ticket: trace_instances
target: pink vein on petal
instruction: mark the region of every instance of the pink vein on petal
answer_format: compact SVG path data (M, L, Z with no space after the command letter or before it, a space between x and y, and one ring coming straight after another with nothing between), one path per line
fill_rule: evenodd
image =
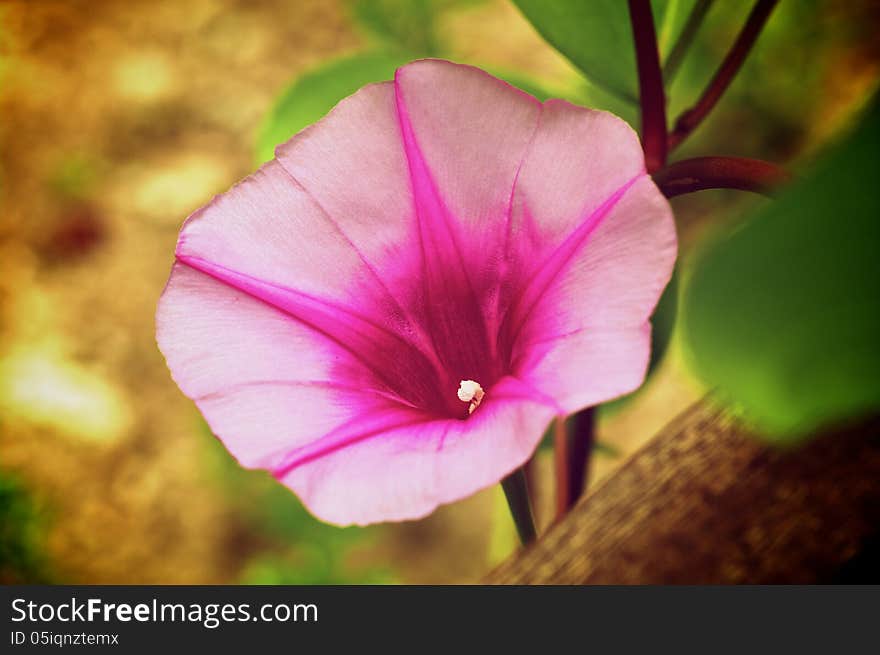
M374 395L399 404L406 407L415 407L398 396L378 389L348 385L327 380L299 380L281 379L259 380L247 381L228 386L217 390L192 397L194 401L210 400L245 389L264 386L269 387L282 386L296 388L305 388L309 387L341 392L348 394Z
M369 427L363 427L364 417L360 416L344 424L310 443L289 452L281 463L270 471L277 478L282 478L294 469L308 462L313 461L361 441L398 429L426 423L424 416L415 416L411 415L405 420L385 421Z
M511 307L510 317L516 321L513 331L511 342L515 341L529 316L538 304L542 296L550 286L555 278L572 258L583 244L625 194L646 173L639 173L621 186L587 217L581 223L560 245L555 248L536 270L537 272L523 289L518 299Z
M241 273L199 257L177 253L177 258L180 262L253 297L289 315L342 348L363 364L380 380L386 383L392 389L395 384L387 378L381 358L377 361L367 356L368 349L353 348L351 341L366 332L379 332L396 342L406 345L421 354L414 346L395 333L356 313L349 309L304 293ZM354 325L347 325L340 318L347 318Z
M431 299L435 295L452 297L447 287L451 285L462 291L460 313L467 320L476 320L485 323L476 292L456 237L456 231L450 221L449 212L438 191L416 138L401 88L398 69L394 82L395 100L405 154L409 170L419 231L423 266L423 282L427 308L434 328L431 332L432 341L438 353L448 350L445 342L437 343L438 336L447 340L453 337L448 321L451 317L435 314L436 309ZM474 344L477 351L487 352L489 338L483 329L483 344Z
M282 161L278 160L281 169L296 187L306 194L325 219L331 226L343 239L358 257L392 303L406 320L409 327L421 343L420 350L439 370L442 366L432 345L430 339L421 326L393 293L386 282L379 274L374 265L368 259L362 250L354 242L340 224L317 199L284 165Z
M533 131L518 163L511 188L506 211L504 227L504 238L500 272L498 276L498 284L494 295L496 295L491 317L487 318L487 323L493 357L498 357L498 334L502 323L501 314L501 296L505 277L509 271L511 265L510 256L510 246L513 218L514 201L519 177L540 128L545 104L541 103Z
M467 269L456 239L455 231L449 221L448 210L439 194L421 150L417 142L401 90L398 70L394 79L395 98L405 154L410 174L415 204L416 215L423 235L429 236L442 251L455 253L459 267L471 287L471 294L475 297L473 286L467 273Z

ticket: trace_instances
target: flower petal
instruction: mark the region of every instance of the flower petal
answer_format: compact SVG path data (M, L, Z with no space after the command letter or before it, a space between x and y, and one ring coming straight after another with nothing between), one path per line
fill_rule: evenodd
M646 175L637 138L619 119L554 101L545 106L478 70L437 61L421 61L400 69L395 82L368 86L339 104L326 118L278 148L277 159L191 217L183 228L172 275L157 311L157 339L178 384L199 406L215 433L244 465L267 468L296 492L317 516L339 525L416 518L499 480L531 455L552 416L626 392L641 382L648 356L649 315L671 271L676 241L668 205ZM475 413L461 421L455 391L461 379L474 379L490 387Z
M375 387L378 382L384 391L400 388L403 379L411 400L436 397L433 381L440 367L430 346L414 331L385 289L370 272L360 253L280 164L274 160L190 217L184 225L176 253L179 261L277 308L319 334L318 338L333 341L344 356L335 355L337 361L358 362L345 371L335 370L335 377L350 387ZM279 343L276 348L296 348L295 343Z
M319 519L339 525L367 524L379 521L416 519L425 516L441 504L458 500L495 483L526 460L534 450L557 409L516 380L506 377L488 391L480 407L466 420L436 420L382 429L370 424L353 428L353 434L366 433L360 440L350 435L347 447L279 473L279 478L295 492Z
M515 370L537 389L553 397L570 412L636 389L643 379L650 352L647 321L671 275L676 253L675 227L669 204L646 174L637 137L625 123L607 113L578 108L561 101L547 102L540 127L516 185L514 208L515 226L523 236L515 256L517 260L535 266L505 322Z
M390 404L382 390L365 386L347 386L339 377L340 362L345 362L352 379L359 363L351 361L351 355L339 345L250 294L180 262L175 265L157 311L157 341L181 390L195 401L214 432L243 465L267 467L277 464L287 453L363 413ZM362 371L361 380L370 380L370 376Z
M418 322L406 315L405 308L410 302L401 286L402 279L416 268L418 260L418 235L408 169L398 122L393 83L370 84L342 101L322 120L299 133L276 149L277 160L290 177L312 200L335 230L355 249L365 267L362 275L378 281L406 325L403 330L412 333L418 330Z
M278 162L271 161L188 218L181 230L176 253L179 258L197 258L220 265L245 275L313 295L356 306L371 307L363 299L365 288L362 262L353 246L337 231L316 203L296 183ZM377 296L369 293L368 298Z
M553 278L545 281L538 275L532 278L533 285L522 296L536 298L527 314L518 317L522 322L515 341L513 358L514 369L537 388L555 398L569 411L608 400L633 390L641 384L650 354L650 327L646 324L672 272L676 252L675 229L669 205L646 175L638 179L573 250ZM535 358L539 352L547 353L539 363ZM557 353L551 352L554 347L562 349Z
M560 413L568 414L606 401L633 391L642 383L649 362L651 325L645 321L641 327L601 329L586 328L565 335L555 336L541 343L533 343L523 350L523 355L516 365L525 381L541 392L552 396L562 409Z
M609 198L631 180L645 172L644 158L638 137L626 122L607 112L582 108L561 100L549 100L544 105L541 119L517 180L514 198L514 227L524 238L528 237L535 254L546 252L560 243Z
M492 272L497 266L497 249L506 232L505 227L515 178L538 123L541 105L535 98L476 68L438 60L421 60L400 68L395 76L400 120L405 129L411 129L413 142L408 148L415 147L448 211L450 220L455 221L455 236L468 253L476 256L472 263L482 263L473 273Z

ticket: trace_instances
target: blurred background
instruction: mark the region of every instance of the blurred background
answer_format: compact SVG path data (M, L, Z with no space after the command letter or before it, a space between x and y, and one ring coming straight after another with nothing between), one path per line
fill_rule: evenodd
M177 231L186 216L272 156L272 148L366 82L388 78L396 65L427 54L479 65L540 96L562 96L582 104L610 108L634 122L637 107L593 83L541 37L515 5L505 0L148 0L0 0L0 582L131 583L472 583L513 551L517 541L500 489L487 490L418 522L353 529L335 529L311 518L292 494L261 472L241 470L206 428L193 404L174 386L154 341L154 310L172 263ZM719 154L759 157L801 170L854 124L877 86L880 61L877 2L782 2L740 75L715 111L677 156ZM706 390L688 369L674 323L675 289L658 319L658 362L642 391L602 409L590 483L595 485ZM746 18L745 3L715 3L670 90L670 117L695 100ZM674 199L685 271L693 251L718 227L732 225L767 201L745 193L713 191ZM546 526L552 515L552 452L542 448L535 460L538 520Z

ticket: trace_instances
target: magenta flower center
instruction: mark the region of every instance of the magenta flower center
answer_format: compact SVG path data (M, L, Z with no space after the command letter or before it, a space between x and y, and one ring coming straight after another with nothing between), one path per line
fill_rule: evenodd
M372 379L362 379L361 384L380 391L406 405L421 410L432 418L448 418L467 419L500 378L512 372L509 344L504 345L503 330L498 320L481 309L493 305L490 297L479 298L461 261L452 261L432 275L433 271L423 271L422 261L418 259L402 279L403 293L397 294L410 309L388 307L388 322L373 333L373 339L359 353L362 361L368 364ZM351 380L351 370L342 372Z

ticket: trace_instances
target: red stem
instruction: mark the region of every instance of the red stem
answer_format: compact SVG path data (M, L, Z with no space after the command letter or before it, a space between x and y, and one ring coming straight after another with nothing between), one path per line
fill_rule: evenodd
M569 463L570 459L566 425L564 419L560 417L555 420L554 427L554 464L556 488L555 498L556 502L556 520L560 519L565 515L572 504L569 494Z
M537 463L537 458L538 454L536 451L526 462L523 466L523 470L532 508L532 515L536 526L539 526L539 515L538 510L540 503L538 484Z
M698 101L693 107L682 113L676 122L675 127L669 137L668 149L673 150L703 121L719 100L738 72L762 30L778 0L758 0L749 15L745 24L723 62Z
M642 140L648 173L653 173L665 164L667 153L665 99L662 74L653 17L649 0L629 0L629 11L634 39L639 81L639 96L641 108Z
M588 408L573 416L567 429L564 421L558 418L554 438L557 489L556 498L556 519L561 519L577 502L585 490L588 478L590 457L594 446L594 428L595 412L594 408Z
M679 161L668 165L653 176L655 182L666 197L670 197L707 189L727 188L754 192L770 196L779 187L790 180L790 175L777 165L762 160L734 157L700 157Z
M524 546L536 540L536 529L533 516L527 483L523 468L518 468L502 480L501 484L518 533Z

